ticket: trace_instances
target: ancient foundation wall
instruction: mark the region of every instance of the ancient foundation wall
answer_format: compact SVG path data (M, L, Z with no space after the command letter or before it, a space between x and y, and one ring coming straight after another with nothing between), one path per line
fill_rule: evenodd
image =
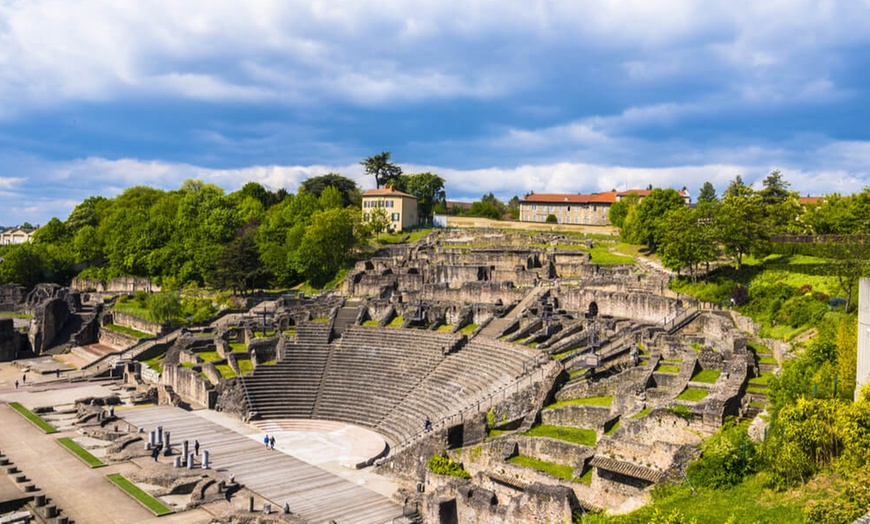
M168 366L163 369L161 377L161 384L172 387L175 392L187 401L193 404L211 409L214 408L216 394L209 380L201 377L197 371L180 366Z
M105 325L110 323L130 328L139 331L156 335L161 335L164 331L164 327L160 324L146 320L134 315L120 311L112 311L106 314L103 320L103 324Z
M640 293L609 292L595 289L575 288L561 288L553 291L557 298L560 308L575 311L588 311L590 306L594 302L598 308L598 314L616 317L627 318L639 321L653 323L660 323L667 318L672 318L678 309L676 300L655 295Z

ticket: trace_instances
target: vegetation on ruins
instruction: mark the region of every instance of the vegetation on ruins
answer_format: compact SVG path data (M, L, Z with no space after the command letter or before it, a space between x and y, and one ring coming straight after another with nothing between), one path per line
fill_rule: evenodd
M465 479L469 479L470 475L462 466L462 465L452 460L443 454L434 454L428 462L428 467L430 471L436 474L453 476Z

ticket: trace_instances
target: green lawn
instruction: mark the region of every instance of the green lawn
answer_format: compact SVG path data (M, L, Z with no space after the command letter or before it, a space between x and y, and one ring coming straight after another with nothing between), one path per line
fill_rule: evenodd
M601 397L592 397L573 399L565 400L556 402L545 407L544 409L553 409L564 406L571 405L587 405L608 407L612 404L613 396L605 396Z
M593 472L593 468L590 467L581 477L573 479L573 480L587 485L591 485Z
M750 385L764 385L769 384L770 380L775 377L772 372L763 372L760 376L750 379L749 382Z
M631 417L633 419L637 419L641 418L645 416L651 412L651 408L649 407L645 407L645 408Z
M690 380L696 382L708 383L712 384L715 383L721 374L721 370L710 369L706 369L700 371L693 376Z
M449 333L451 332L453 328L453 324L444 324L440 326L439 326L436 331L440 333Z
M147 365L159 373L162 373L163 369L162 367L162 363L165 357L165 354L161 354L150 359L144 360L143 359L142 363Z
M27 319L31 319L33 317L30 315L21 313L11 312L4 312L0 311L0 317L9 318Z
M698 388L688 388L681 393L681 394L677 396L677 400L682 400L686 401L697 402L705 398L709 393L708 389Z
M633 264L636 262L630 257L613 253L605 246L598 244L590 250L590 263L609 265L620 264Z
M645 524L651 522L693 522L708 524L740 523L775 524L801 524L805 522L802 508L810 499L822 497L829 494L811 489L806 486L792 492L778 494L764 488L762 479L756 476L748 479L743 483L729 489L714 490L699 488L694 492L686 484L661 490L653 499L652 503L634 512L619 516L610 516L603 514L589 514L589 522L593 524ZM675 511L682 515L685 519L667 519Z
M246 375L254 370L252 361L249 359L237 359L237 364L242 375Z
M73 440L70 438L65 437L57 439L58 443L70 451L92 468L95 468L105 466L106 464L86 450Z
M525 467L537 470L565 480L575 480L573 476L574 467L539 460L534 458L519 455L508 459L508 462Z
M310 321L313 323L323 323L328 324L329 322L329 318L323 317L317 317L319 318L314 318Z
M247 352L247 346L245 343L237 342L232 342L228 344L232 352Z
M399 328L403 325L404 321L403 317L401 316L395 316L391 321L386 327L391 328Z
M39 428L44 432L48 434L57 432L57 429L50 425L37 415L19 403L15 402L11 402L7 404L21 415Z
M154 335L152 334L140 331L124 326L112 324L108 324L101 327L109 330L136 338L140 339L145 338L154 337Z
M677 366L667 365L663 365L659 364L654 371L665 373L679 373L681 367Z
M174 512L169 508L124 477L120 474L112 474L106 476L110 481L151 511L158 516L166 515Z
M377 320L367 320L363 322L362 326L376 327L380 324L379 323Z
M549 425L539 425L524 433L525 436L536 437L547 437L583 445L594 447L597 440L597 436L594 430L588 429Z
M157 322L151 310L147 308L135 306L133 302L128 302L120 303L116 302L114 306L110 309L117 311L127 313L145 320L153 322Z
M205 351L201 352L196 353L205 363L210 362L221 360L224 358L216 351Z
M471 323L464 326L460 329L460 333L467 335L471 335L479 326L478 324Z
M777 365L778 361L774 357L770 356L765 356L763 357L758 357L758 363L761 364L770 364Z
M612 435L620 426L620 421L617 421L610 429L605 432L605 435Z
M215 366L216 370L220 373L223 378L231 378L236 376L235 372L231 366L227 364L216 364Z

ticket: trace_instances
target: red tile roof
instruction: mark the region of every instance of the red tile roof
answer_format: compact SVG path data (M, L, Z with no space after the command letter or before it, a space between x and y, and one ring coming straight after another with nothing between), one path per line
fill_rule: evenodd
M532 194L522 199L521 202L538 203L565 203L588 204L602 203L611 204L624 197L632 193L636 194L642 198L648 196L652 190L646 189L631 189L623 191L612 191L588 194ZM685 198L689 195L686 191L682 190L677 192Z
M408 194L394 189L392 186L382 188L369 190L362 194L363 197L375 197L379 196L386 197L404 197L417 199L412 195Z
M798 198L801 205L819 204L824 201L824 197L818 196L802 196Z

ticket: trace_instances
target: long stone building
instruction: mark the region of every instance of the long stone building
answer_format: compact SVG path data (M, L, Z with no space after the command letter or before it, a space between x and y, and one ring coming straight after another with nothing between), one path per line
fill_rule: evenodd
M532 194L520 200L520 221L544 223L549 215L555 215L558 224L570 224L604 226L610 225L608 214L611 206L619 200L633 193L638 195L641 199L647 196L652 190L638 189L632 189L623 191L612 191L588 194ZM688 192L684 189L679 192L688 205L690 199Z

